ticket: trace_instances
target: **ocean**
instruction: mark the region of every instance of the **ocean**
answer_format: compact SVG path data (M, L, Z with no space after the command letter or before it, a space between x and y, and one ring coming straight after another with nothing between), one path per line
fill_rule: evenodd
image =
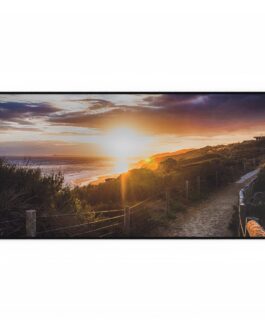
M44 175L53 173L60 172L64 175L65 184L72 187L77 185L82 186L97 181L101 177L111 177L115 168L115 161L110 158L84 157L63 157L59 156L45 157L29 157L7 156L9 157L2 157L11 163L25 167L36 168L40 168Z

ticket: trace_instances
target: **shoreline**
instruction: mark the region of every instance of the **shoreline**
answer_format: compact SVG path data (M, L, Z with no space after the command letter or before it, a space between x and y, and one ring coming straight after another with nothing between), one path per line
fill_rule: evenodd
M97 176L90 178L92 177L85 177L77 179L74 182L74 186L82 187L91 184L89 185L95 186L99 184L104 183L106 180L111 179L116 179L121 174L111 174L113 175L107 174L109 175L103 175Z

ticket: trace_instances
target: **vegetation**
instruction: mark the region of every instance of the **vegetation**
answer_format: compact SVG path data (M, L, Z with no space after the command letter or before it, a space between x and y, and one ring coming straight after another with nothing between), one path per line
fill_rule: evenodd
M80 203L74 196L69 188L63 186L64 179L61 173L56 173L46 176L42 175L40 169L31 169L10 164L3 160L0 160L0 218L1 222L12 221L24 221L25 217L25 211L31 209L36 209L39 215L46 214L53 214L58 212L62 213L71 212L80 212ZM9 223L1 230L8 230L8 233L12 236L13 232L19 230L16 226L17 223ZM46 227L51 220L45 218L45 224L42 225Z
M262 162L265 155L264 142L248 141L242 143L195 149L182 154L162 158L156 170L152 170L147 167L132 170L114 179L109 179L97 186L89 185L72 189L63 185L63 177L61 173L43 176L40 170L20 167L8 163L4 161L0 161L0 220L24 219L26 209L36 209L39 215L52 215L58 213L77 213L78 222L83 221L82 214L92 210L96 210L122 208L126 205L131 205L147 198L151 198L156 201L156 206L161 205L161 201L165 201L165 193L169 198L168 205L170 210L166 217L174 217L176 212L185 209L188 205L206 197L213 191L235 180L245 173L255 168ZM152 208L148 211L144 210L144 214L135 215L135 220L133 228L133 235L145 234L153 227L165 220L166 207L158 209ZM54 226L58 221L48 216L41 226ZM259 181L264 189L265 186L265 171L260 174ZM188 200L186 194L186 180L189 181ZM63 222L67 224L73 220L64 219Z
M161 161L157 170L151 170L147 168L134 169L116 179L110 180L96 186L90 185L80 188L78 187L74 189L75 196L81 201L91 203L95 208L99 207L119 206L141 200L151 196L164 197L165 191L169 191L171 196L177 197L183 204L187 204L185 196L185 181L189 179L189 203L205 197L214 190L231 182L238 178L243 174L257 167L265 155L264 145L255 141L249 141L239 144L233 144L225 146L207 147L191 151L174 157L166 158ZM123 185L126 189L123 203L121 198ZM200 183L198 183L198 176L200 176Z
M233 238L234 237L240 237L239 226L239 221L238 217L239 213L239 209L238 205L234 205L233 208L233 214L229 224L229 228L231 232Z

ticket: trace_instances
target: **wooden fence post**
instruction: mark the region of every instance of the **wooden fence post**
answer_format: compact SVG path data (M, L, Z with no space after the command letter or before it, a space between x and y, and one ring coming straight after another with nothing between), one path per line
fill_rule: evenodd
M186 180L185 184L186 194L186 198L188 201L189 197L189 180Z
M130 207L128 206L127 205L124 209L124 234L127 236L131 235L130 234Z
M32 238L36 237L36 210L27 210L26 213L26 236L30 238Z

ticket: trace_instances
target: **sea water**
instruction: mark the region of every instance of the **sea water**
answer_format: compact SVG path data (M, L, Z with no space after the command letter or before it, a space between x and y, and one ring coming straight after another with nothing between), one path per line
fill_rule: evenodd
M115 163L113 159L108 158L90 157L63 157L59 156L39 157L27 157L9 156L3 158L12 164L16 164L23 167L35 168L39 168L44 175L61 172L64 176L64 180L66 185L74 186L78 185L81 186L86 185L97 180L102 176L111 177L112 172L115 167Z

